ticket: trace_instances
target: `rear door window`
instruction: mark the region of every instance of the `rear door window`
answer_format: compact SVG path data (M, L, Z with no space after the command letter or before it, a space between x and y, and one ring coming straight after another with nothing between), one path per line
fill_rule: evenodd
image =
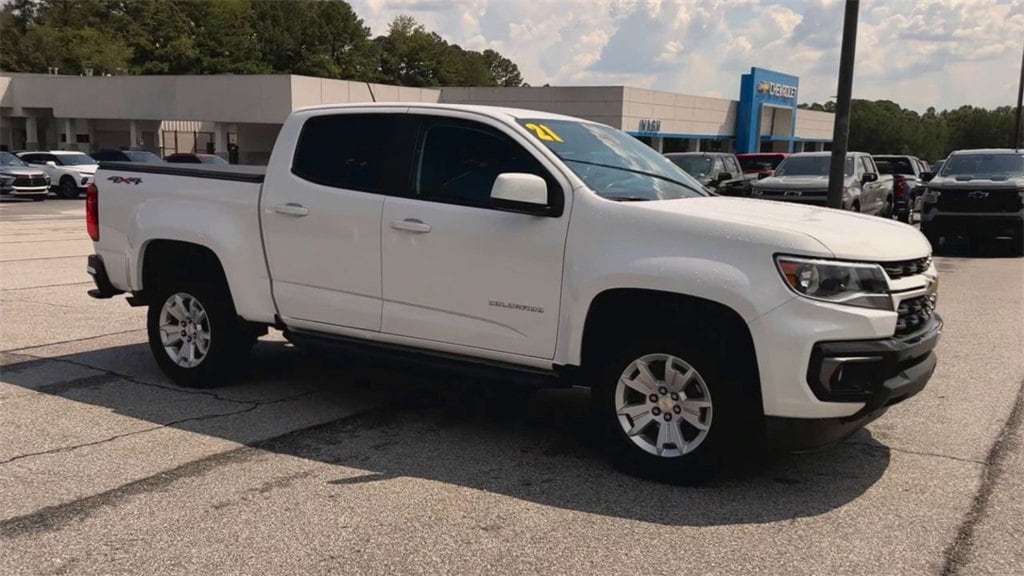
M395 139L399 114L337 114L312 117L307 120L301 131L293 160L292 172L304 180L331 187L375 193L384 192L385 181L389 179L390 158L397 156Z

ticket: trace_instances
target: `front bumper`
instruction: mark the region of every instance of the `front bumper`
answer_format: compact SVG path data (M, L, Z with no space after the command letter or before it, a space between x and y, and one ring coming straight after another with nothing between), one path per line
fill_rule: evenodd
M49 194L49 186L44 185L42 186L27 187L17 186L12 186L0 187L0 195L23 196L37 196Z
M821 401L862 403L861 408L849 416L813 419L782 417L766 417L767 434L772 445L789 450L808 450L828 445L842 440L885 413L889 407L915 395L923 390L935 369L937 361L934 349L938 343L943 326L940 316L936 313L923 329L907 337L870 340L821 342L815 345L807 373L807 382L814 395Z
M980 213L958 212L943 212L933 209L925 211L922 215L921 229L927 236L940 237L982 235L988 237L1010 236L1019 239L1024 238L1024 211L1013 213Z
M125 292L114 287L109 278L102 257L98 255L94 254L88 256L87 267L87 271L93 279L96 288L92 289L87 292L90 297L98 299L108 299Z

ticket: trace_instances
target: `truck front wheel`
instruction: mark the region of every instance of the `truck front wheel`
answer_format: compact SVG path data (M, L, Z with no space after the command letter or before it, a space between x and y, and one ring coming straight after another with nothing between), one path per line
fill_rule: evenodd
M162 289L149 307L147 321L148 334L151 351L159 366L170 379L181 386L199 388L221 385L232 377L254 342L236 316L230 296L206 284L175 284Z
M668 340L633 343L609 359L593 392L594 406L606 437L604 445L617 466L630 473L657 480L690 484L705 481L724 463L729 452L739 445L742 416L741 384L723 379L719 366L721 361L702 347Z

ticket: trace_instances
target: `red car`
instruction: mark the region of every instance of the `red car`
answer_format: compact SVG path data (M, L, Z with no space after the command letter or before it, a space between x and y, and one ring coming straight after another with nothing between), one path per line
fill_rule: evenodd
M748 153L744 154L736 154L744 174L757 174L758 179L768 177L773 175L774 171L781 162L790 155L787 153Z

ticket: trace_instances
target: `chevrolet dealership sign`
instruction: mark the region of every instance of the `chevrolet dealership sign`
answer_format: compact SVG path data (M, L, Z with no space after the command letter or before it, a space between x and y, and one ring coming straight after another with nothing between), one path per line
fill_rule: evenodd
M760 81L757 86L757 92L763 94L790 99L796 99L797 93L797 86L786 85L767 81Z

